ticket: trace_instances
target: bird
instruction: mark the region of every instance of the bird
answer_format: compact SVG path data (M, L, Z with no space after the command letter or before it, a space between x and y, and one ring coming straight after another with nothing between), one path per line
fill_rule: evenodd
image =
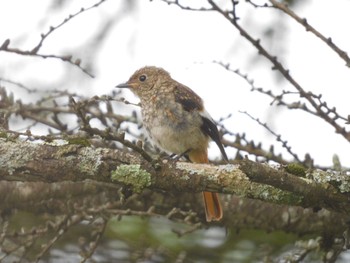
M173 79L167 71L162 68L153 66L145 66L135 71L127 82L117 85L116 88L129 88L140 100L142 120L143 125L151 141L161 149L170 154L174 154L178 156L184 156L194 163L209 163L208 156L208 147L211 139L217 144L224 160L228 162L228 158L220 138L219 132L216 123L206 110L203 101L200 96L188 87ZM223 215L223 210L217 193L204 191L203 196L206 218L207 222L222 220Z

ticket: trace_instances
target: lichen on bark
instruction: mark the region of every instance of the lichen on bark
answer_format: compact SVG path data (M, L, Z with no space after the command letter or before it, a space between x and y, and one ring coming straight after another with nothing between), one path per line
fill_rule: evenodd
M142 166L136 164L132 164L130 165L119 165L116 170L112 171L111 176L111 180L115 182L124 183L122 184L130 185L133 189L134 192L139 193L145 188L150 186L152 183L151 176L152 175L140 167Z

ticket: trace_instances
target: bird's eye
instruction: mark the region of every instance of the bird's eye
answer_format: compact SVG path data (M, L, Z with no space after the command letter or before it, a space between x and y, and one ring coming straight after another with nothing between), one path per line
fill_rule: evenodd
M142 83L143 82L147 79L147 76L143 74L143 75L140 76L139 79Z

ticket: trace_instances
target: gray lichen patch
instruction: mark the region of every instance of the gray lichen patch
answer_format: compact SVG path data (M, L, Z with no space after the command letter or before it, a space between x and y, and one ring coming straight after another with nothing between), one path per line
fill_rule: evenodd
M80 170L86 173L91 175L95 175L100 169L103 164L102 157L103 153L103 149L101 148L97 149L93 149L89 147L85 147L81 148L79 156L78 154L79 162L79 166Z
M134 191L135 192L139 193L140 192L145 188L151 185L152 183L151 176L152 175L140 167L142 166L137 164L133 164L135 165L122 165L118 166L116 170L112 172L111 177L112 181L123 183L127 185L131 185Z
M2 155L0 151L0 168L3 169L7 169L9 175L11 175L19 168L24 168L22 167L31 160L33 159L33 152L35 152L37 148L37 145L28 143L25 143L20 147L14 142L9 141L1 139L2 140L2 147L6 152L7 153ZM24 172L26 171L21 171Z
M303 197L295 194L291 192L285 191L272 187L268 185L262 185L256 184L254 188L254 191L252 191L252 197L266 201L269 201L280 204L299 204L303 201Z
M176 165L176 169L179 169L185 171L189 173L189 175L200 174L198 175L208 174L208 170L207 170L203 167L205 166L208 168L212 167L210 165L193 163L179 162L177 162ZM184 177L184 179L188 179L190 178Z
M316 169L312 171L308 173L307 172L307 177L319 183L328 183L332 185L338 189L341 193L349 193L350 191L350 177L348 173L344 171L337 171L329 170L325 171L318 169Z
M187 181L191 178L189 177L193 175L207 176L209 179L210 174L210 170L207 170L211 167L210 165L202 164L191 163L181 162L177 162L176 165L176 169L182 170L189 174L187 176L186 174L178 178ZM204 167L205 165L205 169Z

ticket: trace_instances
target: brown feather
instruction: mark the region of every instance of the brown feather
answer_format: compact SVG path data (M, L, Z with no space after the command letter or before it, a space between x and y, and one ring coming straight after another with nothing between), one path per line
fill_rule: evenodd
M183 106L184 110L190 112L194 110L203 111L204 108L202 99L194 92L189 88L182 84L178 83L175 88L174 90L175 96L175 101Z

